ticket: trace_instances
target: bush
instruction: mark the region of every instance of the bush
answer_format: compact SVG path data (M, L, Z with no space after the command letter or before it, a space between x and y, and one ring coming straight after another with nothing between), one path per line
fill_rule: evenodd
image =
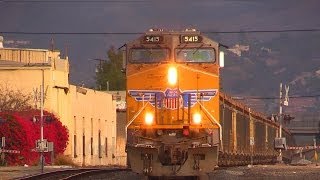
M34 117L40 117L40 111L36 110L29 110L31 111L17 112L1 112L0 116L3 121L0 126L0 137L6 137L6 145L5 149L15 150L19 150L21 154L6 154L6 161L8 165L22 165L26 164L31 165L39 163L39 153L33 151L36 145L35 141L40 138L40 120L33 122ZM54 143L54 151L56 155L61 154L64 152L68 142L68 131L66 127L62 125L58 118L51 113L47 112L44 112L45 117L52 117L44 120L44 139ZM50 153L45 153L45 162L51 164Z
M69 156L63 155L64 154L60 154L56 156L54 162L55 165L63 165L78 166L71 160L73 159Z

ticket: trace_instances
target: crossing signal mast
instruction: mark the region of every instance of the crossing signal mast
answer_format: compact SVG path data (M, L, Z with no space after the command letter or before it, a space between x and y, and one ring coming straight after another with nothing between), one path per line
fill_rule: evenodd
M278 136L275 140L275 148L280 150L279 151L278 162L282 163L282 149L286 149L286 141L285 137L282 137L282 120L284 120L288 115L283 116L282 107L282 105L287 106L289 105L289 98L288 94L289 90L289 86L285 85L284 91L285 89L285 93L284 100L282 96L283 91L283 87L281 82L280 85L280 91L279 96L280 94L279 103L279 125L280 123L279 130L279 138ZM289 117L291 117L290 115Z

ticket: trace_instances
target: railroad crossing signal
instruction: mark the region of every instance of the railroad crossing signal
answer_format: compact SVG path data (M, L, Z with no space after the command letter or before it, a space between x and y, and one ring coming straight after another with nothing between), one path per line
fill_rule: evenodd
M286 106L288 106L289 100L288 91L289 93L289 86L285 85L285 96L283 104Z
M309 150L316 149L320 149L320 146L291 146L286 148L289 150Z
M0 143L1 143L0 146L0 153L16 153L16 154L21 152L17 150L12 150L4 149L5 147L5 137L2 137Z
M279 137L281 138L275 138L275 144L274 142L275 148L276 149L287 149L286 140L284 137Z
M18 150L12 150L0 149L0 153L9 153L18 154L21 152Z
M43 139L43 140L42 142L39 138L37 141L36 139L36 151L41 152L48 152L49 148L48 150L48 143L47 139Z

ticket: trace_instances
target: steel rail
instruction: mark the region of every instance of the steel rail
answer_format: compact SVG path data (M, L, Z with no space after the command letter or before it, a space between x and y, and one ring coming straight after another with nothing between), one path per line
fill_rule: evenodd
M15 178L15 180L25 180L38 179L36 180L43 179L51 179L55 177L62 176L70 176L70 174L77 174L86 171L99 170L96 168L84 168L82 169L68 169L53 171L37 174L30 175L22 177Z
M67 177L61 179L59 180L64 180L79 179L84 178L91 175L91 176L93 175L97 175L102 174L115 172L130 171L130 169L126 168L116 168L112 169L98 169L85 171L75 174L73 174Z

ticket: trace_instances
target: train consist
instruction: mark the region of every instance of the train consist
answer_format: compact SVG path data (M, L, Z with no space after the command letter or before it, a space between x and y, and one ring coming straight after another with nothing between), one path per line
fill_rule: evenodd
M148 176L199 176L211 172L218 166L243 165L252 163L267 163L274 162L279 152L274 149L274 140L278 135L279 126L273 121L237 102L220 91L220 68L224 66L224 54L220 49L221 45L205 36L198 31L192 29L178 32L174 31L150 30L140 37L126 44L126 49L124 53L124 69L127 80L127 123L126 127L127 141L126 149L129 164L132 170L137 173L142 173ZM285 136L290 136L289 132L284 131Z

